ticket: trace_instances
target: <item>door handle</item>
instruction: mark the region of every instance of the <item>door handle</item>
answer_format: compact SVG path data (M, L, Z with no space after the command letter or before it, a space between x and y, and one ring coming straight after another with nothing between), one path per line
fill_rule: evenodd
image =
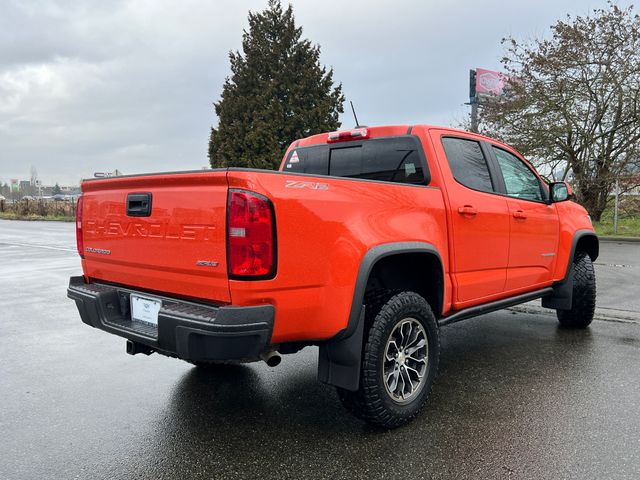
M474 216L477 214L477 209L470 205L466 205L462 207L459 207L458 212L463 215L467 215Z
M130 193L127 195L126 210L126 215L133 217L146 217L151 215L152 201L152 193Z
M526 219L527 217L527 216L523 210L517 210L513 212L513 217L517 219Z

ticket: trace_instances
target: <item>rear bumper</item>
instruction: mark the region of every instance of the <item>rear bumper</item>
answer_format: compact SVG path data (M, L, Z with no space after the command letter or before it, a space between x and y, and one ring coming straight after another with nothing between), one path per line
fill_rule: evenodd
M193 361L257 360L260 354L269 347L274 321L274 307L270 305L243 307L222 306L218 307L140 292L123 287L97 283L85 283L83 276L70 278L67 296L76 302L82 321L91 326L145 345L161 353ZM132 321L130 311L130 293L137 293L143 296L162 300L162 307L158 315L158 326Z

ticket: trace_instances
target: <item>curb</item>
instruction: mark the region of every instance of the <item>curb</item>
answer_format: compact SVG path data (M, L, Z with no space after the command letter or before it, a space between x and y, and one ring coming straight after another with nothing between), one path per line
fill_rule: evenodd
M613 242L634 243L640 243L640 237L635 237L613 236L598 236L598 239L602 241L609 242Z
M75 218L71 217L54 218L52 217L41 217L37 218L27 217L13 217L11 218L0 216L0 220L23 222L61 222L66 223L75 222Z
M640 313L629 311L622 311L596 307L594 318L596 320L611 322L624 323L640 324ZM526 303L520 305L514 306L507 309L515 312L533 314L541 314L555 317L555 310L544 308L535 304Z

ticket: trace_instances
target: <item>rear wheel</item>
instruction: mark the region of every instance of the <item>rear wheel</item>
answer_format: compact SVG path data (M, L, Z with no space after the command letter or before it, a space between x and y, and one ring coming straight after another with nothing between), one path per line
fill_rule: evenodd
M572 306L571 310L557 310L557 317L562 327L583 329L590 325L594 317L596 300L596 284L594 268L590 258L585 252L578 252L574 260L573 267L573 283Z
M430 306L421 296L413 292L402 292L392 297L380 307L368 330L363 355L359 390L355 392L338 389L339 396L345 406L354 414L372 424L386 428L393 428L403 425L415 417L424 405L430 392L437 369L440 348L438 326Z

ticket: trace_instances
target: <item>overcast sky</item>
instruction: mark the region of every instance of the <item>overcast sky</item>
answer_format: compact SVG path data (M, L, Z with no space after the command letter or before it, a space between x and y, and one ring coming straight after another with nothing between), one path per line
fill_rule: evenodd
M195 169L208 164L207 147L209 128L217 122L211 103L218 99L224 79L229 73L228 51L239 49L248 11L265 9L267 1L201 0L160 1L62 0L0 0L0 183L13 178L28 179L32 164L45 184L74 184L97 171L119 170L127 174L153 171ZM336 0L311 1L294 0L296 22L303 27L303 35L322 47L321 63L334 68L334 79L343 84L346 99L354 101L360 121L368 125L402 123L456 124L468 111L468 69L475 67L498 69L502 48L499 40L508 34L524 39L547 35L549 25L568 14L584 14L607 3L603 0L458 1L396 0L392 1ZM342 117L345 128L354 125L349 109ZM620 0L622 7L632 2Z

